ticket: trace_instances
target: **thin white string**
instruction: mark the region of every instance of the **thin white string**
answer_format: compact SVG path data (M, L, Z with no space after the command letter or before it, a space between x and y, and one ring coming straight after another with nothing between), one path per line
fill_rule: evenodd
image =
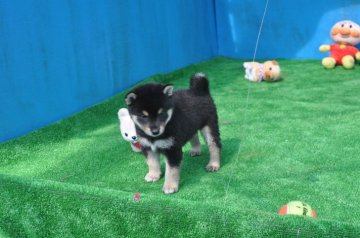
M268 6L268 1L270 0L266 0L266 2L262 18L258 33L256 42L254 52L252 61L255 62L257 52L258 48L259 41L261 34L264 21ZM245 128L246 123L248 107L249 102L250 88L251 84L249 82L247 92L245 108L244 115L243 125L245 129L244 128L244 133L245 135L246 126ZM238 154L237 156L237 160L239 157L240 149L240 145L239 146Z
M262 18L258 33L254 51L253 57L252 61L255 62L259 41L261 34L264 21L268 6L268 4L269 0L266 0L266 2ZM253 84L249 83L247 92L245 108L244 115L243 124L244 129L243 133L246 134L246 127L245 127L247 119L247 114L249 101L250 91L250 86ZM240 149L241 147L239 143L239 147L237 156L237 160L239 159Z
M266 0L266 3L264 11L261 22L257 37L254 53L253 58L253 63L255 60L257 51L260 37L261 34L264 21L268 6L268 0Z
M264 21L267 11L269 0L266 0L266 2L261 22L258 33L254 51L253 57L252 61L255 62L259 42L261 34ZM249 101L250 89L250 85L252 85L253 84L249 83L247 92L245 109L244 113L244 117L242 126L244 127L243 133L246 134L246 127L245 127L247 119L247 114ZM231 178L230 176L228 183L225 186L225 199L227 198L228 188L229 190ZM240 140L236 161L238 161L240 154L241 148L241 144L240 146L241 141Z

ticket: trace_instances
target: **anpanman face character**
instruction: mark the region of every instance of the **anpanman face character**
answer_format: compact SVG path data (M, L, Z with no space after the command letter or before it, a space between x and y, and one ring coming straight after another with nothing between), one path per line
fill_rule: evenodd
M355 45L356 45L360 43L360 26L354 22L353 22L349 20L348 20L338 22L332 27L331 32L331 36L334 41L340 44Z

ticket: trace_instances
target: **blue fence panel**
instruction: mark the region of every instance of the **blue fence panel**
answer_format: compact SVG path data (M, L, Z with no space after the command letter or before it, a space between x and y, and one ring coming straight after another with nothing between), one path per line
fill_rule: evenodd
M240 58L252 58L266 0L82 0L0 0L0 142L13 138L72 114L122 91L142 79L156 73L163 73L219 55ZM325 55L318 51L319 45L332 42L329 33L331 26L339 20L348 19L360 23L360 1L356 0L300 1L270 0L259 43L256 59L271 58L320 58Z
M142 79L156 73L166 72L214 57L217 53L217 43L213 1L193 0L100 0L28 0L0 0L0 142L10 139L63 118L120 92Z
M321 44L331 43L330 30L334 23L341 20L352 20L360 24L360 0L332 0L324 1L304 0L300 1L282 0L269 0L268 7L261 34L256 58L288 58L292 59L299 58L320 58L325 56L317 50ZM252 59L254 53L255 45L259 29L265 6L266 0L217 0L216 3L216 9L219 49L219 54L223 56Z

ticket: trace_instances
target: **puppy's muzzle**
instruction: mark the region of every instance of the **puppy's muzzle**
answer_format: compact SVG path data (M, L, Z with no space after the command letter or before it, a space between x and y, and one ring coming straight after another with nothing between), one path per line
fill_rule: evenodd
M160 134L160 128L156 128L158 127L154 128L150 128L150 130L153 136L156 136Z

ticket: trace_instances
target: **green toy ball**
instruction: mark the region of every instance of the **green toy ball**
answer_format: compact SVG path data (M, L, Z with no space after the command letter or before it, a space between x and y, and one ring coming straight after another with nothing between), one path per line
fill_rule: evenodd
M303 202L299 201L292 201L281 207L278 213L281 215L299 215L306 216L314 218L318 217L314 209L311 208L311 206Z

